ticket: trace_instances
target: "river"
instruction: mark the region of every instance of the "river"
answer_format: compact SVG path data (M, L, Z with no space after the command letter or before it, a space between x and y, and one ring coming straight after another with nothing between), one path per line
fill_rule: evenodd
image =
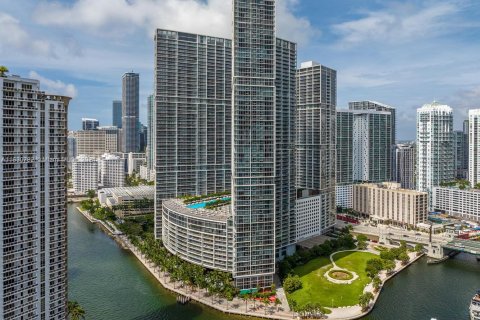
M163 288L132 254L120 248L118 244L96 226L92 224L79 213L73 204L68 205L68 226L69 300L77 300L86 311L86 320L191 320L238 320L246 318L227 315L194 303L183 306L177 304L173 295ZM440 320L468 320L468 309L469 301L475 290L480 289L480 263L470 256L459 255L454 259L439 265L428 266L424 259L408 268L392 280L387 283L373 311L365 320L430 320L433 316Z

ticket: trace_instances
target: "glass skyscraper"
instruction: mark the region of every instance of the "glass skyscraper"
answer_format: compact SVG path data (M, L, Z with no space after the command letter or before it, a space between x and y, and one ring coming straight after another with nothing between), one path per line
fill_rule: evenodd
M139 74L131 72L129 73L125 73L122 78L122 127L123 131L122 136L122 151L126 153L133 152L138 152L140 147L139 122Z
M112 103L112 125L115 126L120 129L122 128L122 101L118 100L114 100Z
M229 190L231 185L231 99L232 55L231 40L201 35L158 29L155 38L155 113L156 139L155 143L156 171L156 236L161 237L161 202L166 199L184 195L200 195Z
M336 138L335 122L336 116L336 71L311 61L303 63L297 71L296 137L296 173L297 205L296 210L297 240L304 239L321 234L332 228L335 223L335 216L336 208L335 204Z
M251 288L257 286L269 286L273 281L276 260L295 251L294 178L294 134L296 47L294 43L275 38L275 0L233 0L233 80L232 187L232 202L234 233L234 257L233 276L238 288Z

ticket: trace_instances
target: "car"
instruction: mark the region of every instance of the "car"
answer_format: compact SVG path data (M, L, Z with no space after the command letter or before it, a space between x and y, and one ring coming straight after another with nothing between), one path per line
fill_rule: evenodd
M404 234L403 237L410 237L408 235Z
M419 233L415 233L416 236L421 236L423 234Z

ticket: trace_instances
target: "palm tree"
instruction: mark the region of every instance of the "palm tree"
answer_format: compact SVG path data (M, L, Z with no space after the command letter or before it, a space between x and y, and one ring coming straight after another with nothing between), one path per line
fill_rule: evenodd
M0 68L0 77L5 77L5 74L9 72L8 68L5 66L1 65Z
M372 293L371 292L367 292L363 294L359 297L359 305L361 306L362 310L366 310L368 307L370 303L370 302L374 297Z
M249 295L247 294L243 294L241 297L245 302L246 311L245 311L247 314L248 310L248 305Z
M76 320L85 319L85 311L80 305L77 301L68 301L67 306L67 314L70 318L72 320Z

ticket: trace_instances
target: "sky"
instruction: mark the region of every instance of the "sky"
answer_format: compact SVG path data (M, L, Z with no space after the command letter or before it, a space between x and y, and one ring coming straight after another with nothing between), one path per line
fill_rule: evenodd
M459 130L463 120L467 118L468 109L480 107L480 0L419 0L397 1L375 0L277 0L277 36L298 43L298 62L314 60L337 71L337 109L345 108L351 100L375 100L397 108L397 140L415 139L415 121L417 108L434 100L450 105L454 111L454 127ZM147 98L153 91L153 35L156 28L161 28L231 38L231 0L0 0L0 65L6 65L13 74L39 79L43 90L52 93L65 94L73 97L69 111L69 129L74 130L81 128L81 117L99 118L101 125L112 124L112 100L121 99L121 78L123 73L132 71L140 73L140 120L145 124Z

